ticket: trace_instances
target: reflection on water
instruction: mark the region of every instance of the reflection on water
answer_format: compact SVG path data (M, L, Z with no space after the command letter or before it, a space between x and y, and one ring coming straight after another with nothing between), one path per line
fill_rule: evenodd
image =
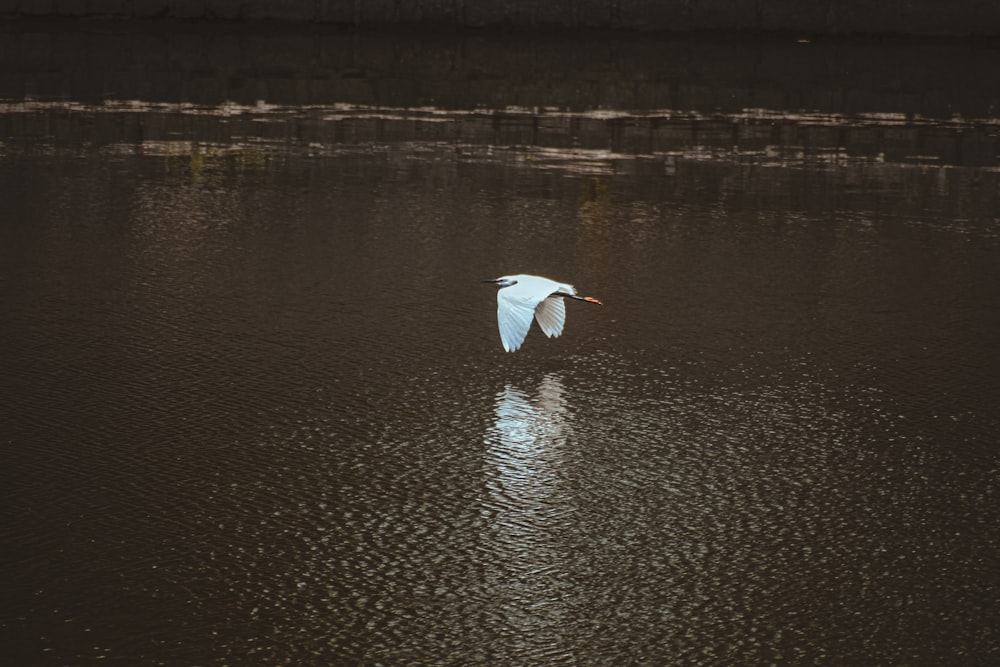
M392 108L351 105L280 106L271 104L235 105L152 104L136 100L125 103L107 102L99 105L28 101L0 102L0 117L20 139L31 137L43 149L52 143L52 125L58 126L61 138L93 142L109 155L134 153L174 155L292 149L312 155L361 151L373 144L394 143L416 152L430 144L452 145L457 153L488 160L496 147L530 148L527 157L539 168L573 169L582 173L611 173L631 159L689 159L743 162L752 159L763 167L799 165L820 168L866 164L998 167L998 121L991 117L928 118L900 113L824 113L751 108L730 112L660 108L637 111L569 111L523 108L461 110L434 107Z
M538 658L547 655L562 655L566 650L566 599L572 592L572 584L565 579L570 557L566 544L558 538L572 521L572 498L561 482L563 455L570 429L563 387L557 374L546 374L531 395L508 384L497 396L494 422L486 437L486 487L488 494L483 507L489 521L483 543L491 555L484 583L493 598L496 608L491 620L498 635L516 647L509 650L510 655Z
M539 534L539 525L533 518L544 523L549 520L558 521L561 502L551 497L558 494L558 472L560 465L560 450L565 447L568 428L563 388L557 376L548 373L541 381L534 399L509 385L497 396L494 425L487 439L487 461L490 473L488 486L495 510L503 509L503 517L496 520L495 527L511 537L510 543L522 543Z
M581 104L575 79L559 89L572 101L527 104L516 88L500 90L478 59L459 55L445 79L408 92L385 82L414 79L405 58L369 61L352 48L334 58L342 66L312 96L310 78L266 68L267 82L241 80L242 60L207 76L227 82L234 100L203 88L178 104L153 81L147 95L101 101L110 83L72 100L18 96L0 105L0 424L2 424L7 579L0 621L10 664L996 664L1000 359L1000 170L990 91L957 83L961 116L941 107L934 95L903 105L905 92L782 105L769 78L729 101L741 69L711 68L717 91L694 73L649 74L587 54L589 72L613 82L624 68L632 79L604 98L637 104ZM565 278L600 295L604 309L578 308L561 338L503 354L495 343L495 292L483 290L482 275L525 271ZM23 86L51 91L75 90L40 60ZM490 95L434 96L458 80ZM133 71L110 73L125 91L144 91ZM257 104L253 88L297 90ZM546 81L528 93L529 101L549 95Z

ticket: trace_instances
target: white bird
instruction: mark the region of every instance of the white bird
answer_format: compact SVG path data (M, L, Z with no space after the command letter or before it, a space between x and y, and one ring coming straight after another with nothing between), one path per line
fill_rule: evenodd
M579 297L572 285L558 282L539 276L521 274L506 276L481 282L498 284L499 288L497 295L497 311L499 332L504 349L510 353L520 348L530 328L533 315L544 333L549 337L557 337L562 333L565 321L565 310L564 297L601 305L600 301L591 297Z

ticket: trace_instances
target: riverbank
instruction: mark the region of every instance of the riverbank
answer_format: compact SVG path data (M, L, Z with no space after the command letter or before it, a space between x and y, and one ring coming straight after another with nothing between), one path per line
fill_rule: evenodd
M264 0L84 0L73 2L46 0L0 0L0 16L120 19L175 19L213 21L274 21L331 24L360 27L392 25L470 27L536 27L618 29L677 32L700 31L785 32L815 35L883 34L905 35L1000 36L1000 3L983 2L955 4L929 0L860 3L855 0L821 0L813 3L782 0L561 0L286 0L277 3Z
M982 84L995 78L996 49L989 39L821 38L803 41L793 37L671 36L586 31L554 34L546 31L346 30L330 26L159 21L58 21L45 19L0 22L0 99L99 103L108 99L217 105L225 102L295 106L347 104L369 107L430 107L455 110L532 108L577 112L607 109L647 114L664 110L731 114L758 109L838 115L897 114L904 118L965 119L995 118L1000 107L1000 89Z

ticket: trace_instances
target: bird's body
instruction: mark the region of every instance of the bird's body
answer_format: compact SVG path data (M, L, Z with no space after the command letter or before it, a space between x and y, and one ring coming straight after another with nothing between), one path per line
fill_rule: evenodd
M519 274L486 281L499 285L497 300L498 325L502 344L506 351L512 352L520 348L529 330L533 316L546 336L557 337L562 333L565 322L565 297L600 304L595 298L577 296L576 291L572 285L533 275Z

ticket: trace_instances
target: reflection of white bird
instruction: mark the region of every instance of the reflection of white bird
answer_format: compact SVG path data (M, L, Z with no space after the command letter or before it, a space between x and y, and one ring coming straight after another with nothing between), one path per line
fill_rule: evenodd
M591 297L579 297L572 285L560 283L543 277L522 274L502 277L494 280L481 281L498 284L498 324L501 340L505 351L512 352L520 348L530 328L533 315L543 332L550 337L557 337L562 333L565 321L564 297L601 305L600 301Z

